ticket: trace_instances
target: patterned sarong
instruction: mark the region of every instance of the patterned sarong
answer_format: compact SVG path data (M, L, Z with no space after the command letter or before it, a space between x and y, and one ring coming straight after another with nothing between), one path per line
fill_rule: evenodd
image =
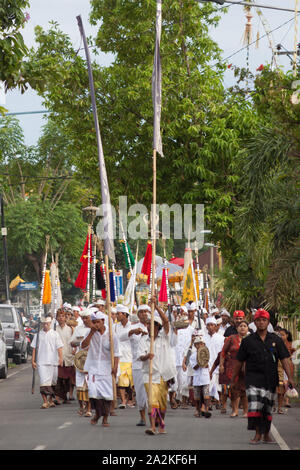
M271 415L276 395L274 392L261 388L251 386L246 389L246 393L248 401L248 430L256 430L258 427L258 432L261 434L268 433L270 430L272 419L272 415Z

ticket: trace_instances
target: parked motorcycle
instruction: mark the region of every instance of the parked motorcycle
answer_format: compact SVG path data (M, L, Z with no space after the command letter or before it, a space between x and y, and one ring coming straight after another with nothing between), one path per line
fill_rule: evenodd
M32 349L31 344L34 336L36 332L36 330L28 326L26 327L25 328L25 332L27 340L27 351L29 355L32 355Z

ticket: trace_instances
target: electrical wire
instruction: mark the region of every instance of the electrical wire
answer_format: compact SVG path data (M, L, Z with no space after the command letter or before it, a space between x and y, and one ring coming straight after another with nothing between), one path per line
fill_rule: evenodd
M248 44L235 52L228 56L224 59L223 60L224 63L229 59L233 57L239 53L246 49L257 42L257 39L256 39L253 41L248 45ZM272 30L268 33L266 33L258 38L260 40L277 30L281 29L284 26L292 21L294 21L294 17L290 19ZM209 68L213 68L221 64L218 62L214 64ZM298 14L299 17L300 13L300 11Z

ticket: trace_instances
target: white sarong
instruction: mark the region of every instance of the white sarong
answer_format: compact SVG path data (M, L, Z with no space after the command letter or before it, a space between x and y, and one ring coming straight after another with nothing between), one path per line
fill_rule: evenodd
M89 398L99 399L103 399L109 401L113 401L113 392L112 375L106 375L88 374L88 378L87 380L88 386L88 390Z
M132 371L134 386L135 391L136 395L136 400L139 412L140 411L145 409L148 405L147 394L145 389L143 377L143 373L142 369L133 369Z
M41 387L46 386L53 386L57 384L58 368L56 365L37 365L37 369L39 376L40 381L40 385Z

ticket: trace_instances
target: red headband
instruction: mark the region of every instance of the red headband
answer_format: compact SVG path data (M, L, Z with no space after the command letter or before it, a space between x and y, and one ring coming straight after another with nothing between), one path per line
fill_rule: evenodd
M269 312L265 311L267 310L262 309L258 309L255 314L254 316L254 320L256 320L258 318L268 318L266 319L270 320L270 316Z
M243 317L243 318L245 317L245 313L244 312L240 310L236 310L235 312L234 310L233 316L234 318L239 317Z

